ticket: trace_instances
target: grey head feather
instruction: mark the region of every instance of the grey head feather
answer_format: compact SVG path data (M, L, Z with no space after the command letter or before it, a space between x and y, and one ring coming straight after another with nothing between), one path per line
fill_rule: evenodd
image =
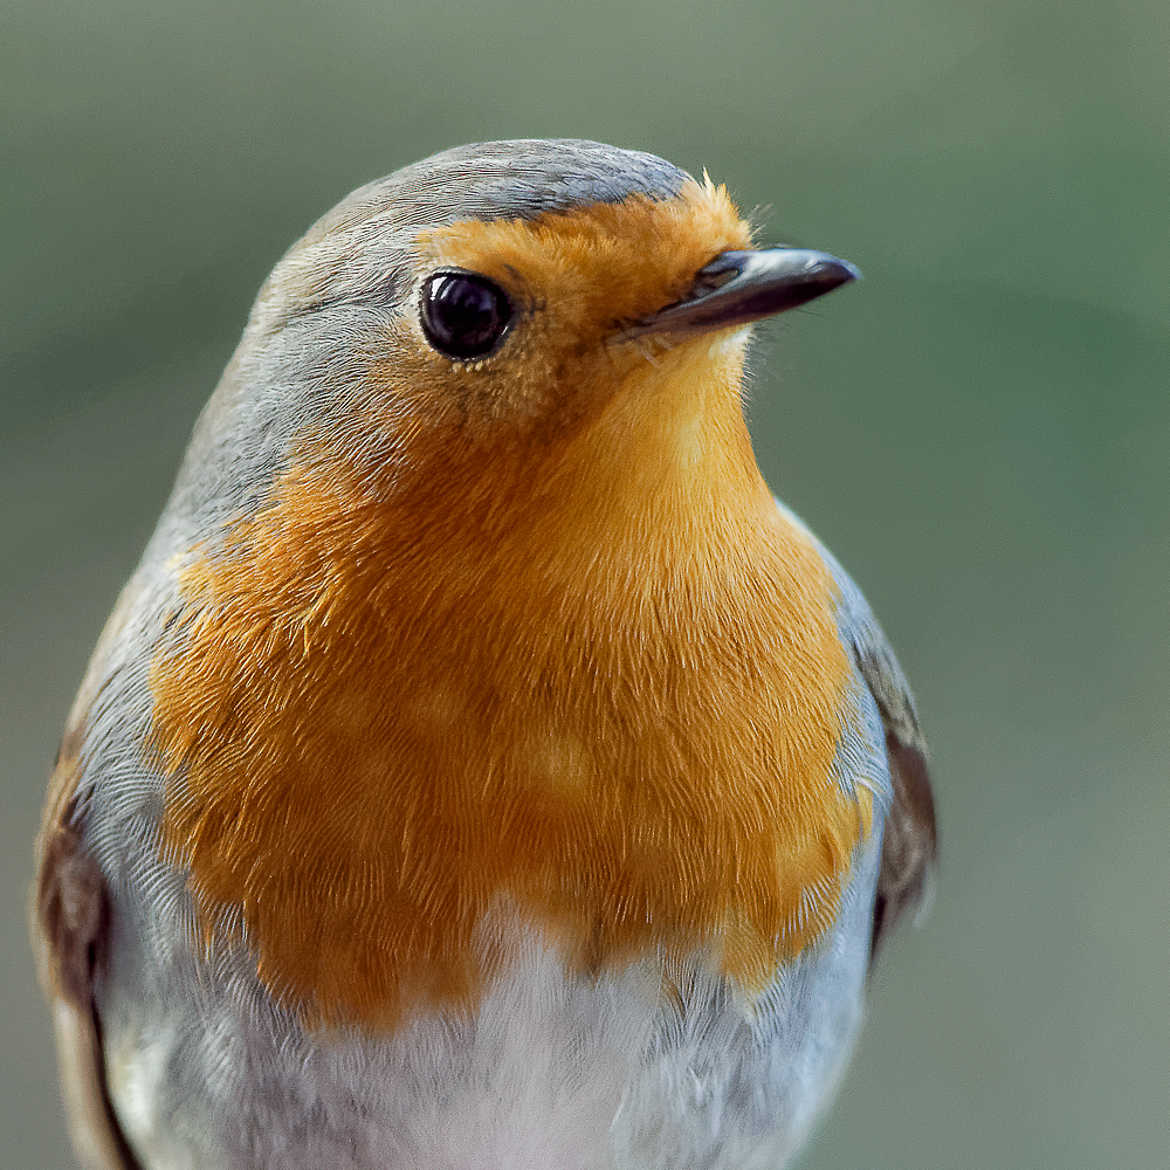
M318 221L305 238L352 227L363 220L390 210L397 224L419 228L470 219L525 218L590 204L619 202L636 192L664 200L675 196L689 176L678 167L654 155L587 140L565 139L516 139L469 144L443 151L359 188Z

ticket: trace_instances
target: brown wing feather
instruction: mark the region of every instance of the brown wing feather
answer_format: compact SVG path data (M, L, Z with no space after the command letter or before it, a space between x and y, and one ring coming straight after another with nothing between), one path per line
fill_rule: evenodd
M75 1149L85 1170L140 1170L117 1121L108 1096L100 1022L93 998L94 981L103 966L108 935L108 900L105 882L95 862L85 850L75 824L79 763L80 723L74 722L65 738L50 785L43 826L37 843L37 869L33 908L33 940L45 989L52 1006L63 1095Z
M926 742L920 726L911 690L885 635L860 590L831 553L810 533L840 588L841 628L860 672L877 703L885 729L893 793L892 803L885 824L871 940L871 968L881 942L900 917L927 899L937 854L937 832ZM779 509L798 524L803 523L778 500Z
M854 632L854 652L860 671L875 698L886 730L886 741L894 797L885 823L871 944L871 965L886 934L906 912L922 904L928 892L937 854L937 832L931 784L927 764L927 749L910 689L882 631L870 613Z

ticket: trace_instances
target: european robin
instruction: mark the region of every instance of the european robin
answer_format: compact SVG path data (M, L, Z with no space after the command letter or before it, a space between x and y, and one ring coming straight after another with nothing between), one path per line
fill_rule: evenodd
M35 920L75 1143L87 1167L319 1170L775 1170L792 1155L839 1078L858 1026L868 965L889 924L918 899L933 863L935 831L923 740L905 679L865 601L838 564L763 483L742 414L744 360L753 322L825 294L857 275L847 262L802 248L758 248L725 191L653 156L589 142L526 140L454 148L357 190L308 230L263 285L239 345L197 426L169 503L99 642L64 735L40 838Z

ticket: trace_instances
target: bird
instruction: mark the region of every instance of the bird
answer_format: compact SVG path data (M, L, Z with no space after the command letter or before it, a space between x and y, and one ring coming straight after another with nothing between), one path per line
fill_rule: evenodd
M100 638L65 728L38 837L32 911L34 945L53 1018L66 1111L78 1159L89 1170L776 1170L792 1159L839 1084L860 1025L871 963L893 924L922 903L935 871L936 831L926 746L909 686L867 602L833 556L764 483L744 417L745 362L755 323L851 283L858 270L826 252L758 244L726 189L653 155L583 140L522 139L454 147L355 190L294 243L261 287L238 346L196 426L168 503Z

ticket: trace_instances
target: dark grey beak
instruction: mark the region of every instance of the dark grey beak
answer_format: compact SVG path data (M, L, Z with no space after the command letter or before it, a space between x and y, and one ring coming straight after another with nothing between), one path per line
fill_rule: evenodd
M695 333L745 324L809 302L861 276L854 266L827 253L796 248L777 247L758 250L730 251L721 254L698 272L690 295L633 324L622 336L631 337L670 332Z

